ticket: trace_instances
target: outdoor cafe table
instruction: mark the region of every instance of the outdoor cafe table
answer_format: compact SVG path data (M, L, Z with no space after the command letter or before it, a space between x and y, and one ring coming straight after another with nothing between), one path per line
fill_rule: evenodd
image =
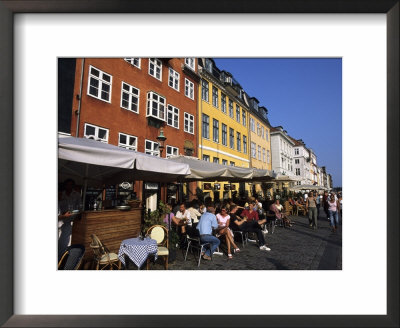
M122 241L118 254L118 257L123 265L126 267L125 260L125 254L139 269L147 259L149 255L153 254L157 260L157 252L158 248L156 240L147 237L142 240L139 238L133 238L127 239Z

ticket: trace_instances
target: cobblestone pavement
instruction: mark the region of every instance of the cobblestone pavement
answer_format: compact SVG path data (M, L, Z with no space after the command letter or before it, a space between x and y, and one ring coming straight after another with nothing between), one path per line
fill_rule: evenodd
M342 270L342 234L341 225L336 233L332 232L324 212L321 209L318 224L318 229L314 230L308 226L308 218L304 216L290 216L291 220L295 224L290 228L276 227L273 234L269 233L265 235L266 243L272 250L268 252L264 251L260 251L256 243L249 243L243 248L240 241L237 244L241 250L240 253L233 254L233 259L227 259L226 250L223 243L220 248L224 255L214 255L212 261L202 260L200 267L197 267L198 254L192 254L189 252L186 262L184 259L182 250L177 250L177 257L174 262L169 264L169 270L281 270ZM150 263L150 269L153 270L163 269L162 260L158 260L155 264Z

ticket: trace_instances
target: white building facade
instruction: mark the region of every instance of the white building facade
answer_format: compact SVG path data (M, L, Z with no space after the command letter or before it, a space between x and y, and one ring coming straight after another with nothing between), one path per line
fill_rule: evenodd
M272 170L276 173L283 175L290 176L295 176L293 162L294 151L293 147L295 145L293 141L288 135L286 131L280 126L274 128L272 127L270 132L271 140L272 166Z
M302 178L302 181L297 181L296 185L305 184L312 184L311 165L310 154L309 150L305 146L302 140L298 140L292 139L295 143L294 148L294 157L293 155L294 163L294 174Z

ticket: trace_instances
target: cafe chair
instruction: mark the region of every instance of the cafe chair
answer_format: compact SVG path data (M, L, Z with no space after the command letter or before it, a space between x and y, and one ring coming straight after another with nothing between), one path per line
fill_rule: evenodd
M232 231L234 235L234 239L236 235L239 235L241 237L242 245L243 249L245 246L245 244L247 244L248 233L246 232L244 232L240 230L232 230Z
M202 255L201 255L205 250L207 247L211 247L209 243L201 243L200 237L198 236L191 236L187 235L187 247L184 259L184 261L186 261L189 249L189 247L193 253L193 248L198 250L199 252L198 267L200 266ZM211 257L212 259L212 254Z
M168 259L169 255L168 244L168 231L164 226L160 225L154 225L148 229L146 234L152 239L156 240L158 248L157 252L157 256L159 257L163 257L164 261L165 269L168 270ZM147 269L149 269L149 265L150 259L149 257L147 260Z
M274 212L273 211L269 211L266 213L267 223L267 227L268 227L271 234L273 234L275 230L276 222L277 218Z
M117 254L111 253L108 249L100 240L95 234L91 234L92 241L90 245L94 253L94 262L96 266L96 270L102 270L106 269L113 270L114 268L121 269L121 263L118 258Z
M58 264L58 270L77 270L81 267L83 257L85 253L85 247L79 244L75 244L68 247L61 257L61 258Z
M301 206L297 206L297 214L298 216L301 212L301 215L304 215L305 217L306 213L306 208L304 206L300 205Z

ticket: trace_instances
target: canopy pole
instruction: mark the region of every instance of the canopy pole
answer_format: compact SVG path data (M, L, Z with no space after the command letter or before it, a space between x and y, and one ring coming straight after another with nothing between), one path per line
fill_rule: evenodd
M83 210L85 210L86 193L87 191L87 180L89 164L86 164L85 173L84 182L83 199Z

